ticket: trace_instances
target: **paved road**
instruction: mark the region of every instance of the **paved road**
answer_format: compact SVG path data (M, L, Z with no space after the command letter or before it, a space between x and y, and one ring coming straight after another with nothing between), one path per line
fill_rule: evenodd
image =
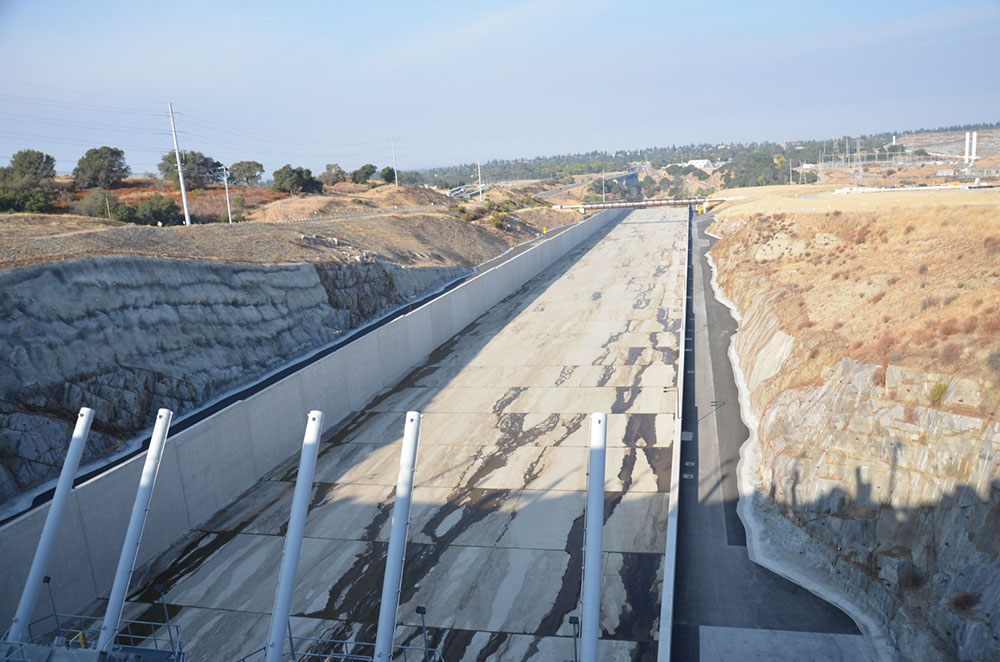
M688 347L683 410L685 436L692 435L692 440L683 442L681 455L682 471L679 500L678 548L672 657L677 661L722 662L756 660L864 660L868 656L857 627L846 614L800 587L751 562L747 556L745 531L735 511L738 499L737 468L740 447L748 435L740 415L737 392L727 352L730 338L737 326L727 308L715 300L710 285L711 271L704 255L714 240L703 233L711 217L695 217L688 325Z
M396 643L418 644L422 638L415 606L426 606L430 644L441 647L448 662L557 661L573 657L571 616L577 613L581 574L589 412L608 412L608 461L606 469L601 660L651 661L656 658L660 587L667 520L676 398L676 365L684 275L680 256L686 244L686 210L659 209L638 211L580 247L440 347L395 388L380 395L321 446L290 624L296 635L373 641L404 414L409 409L424 411ZM164 586L168 610L183 632L191 660L232 660L264 642L297 462L292 459L266 476L232 506L213 518L163 571L143 584ZM152 590L144 590L128 605L127 618L156 619L162 611Z

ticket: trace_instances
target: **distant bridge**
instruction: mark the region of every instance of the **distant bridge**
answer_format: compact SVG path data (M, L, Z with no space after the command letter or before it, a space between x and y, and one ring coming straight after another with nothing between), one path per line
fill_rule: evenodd
M570 205L555 205L555 209L576 209L584 212L596 210L628 208L633 209L670 206L693 206L697 207L717 203L742 199L742 197L724 198L713 198L697 197L695 198L673 199L651 199L636 201L623 201Z

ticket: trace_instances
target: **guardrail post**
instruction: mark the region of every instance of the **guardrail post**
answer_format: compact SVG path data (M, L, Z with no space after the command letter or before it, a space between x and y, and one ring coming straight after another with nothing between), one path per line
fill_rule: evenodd
M307 423L292 502L289 522L286 534L265 655L266 662L279 662L282 656L284 643L284 631L288 623L292 597L306 519L311 498L313 478L324 417L323 412L314 410L308 413Z
M374 655L374 662L390 662L402 576L408 530L410 505L412 498L413 478L419 437L421 414L416 411L408 411L406 417L397 484L381 599Z
M7 639L12 642L24 641L40 588L51 553L60 522L65 509L94 415L94 410L84 407L80 410L57 485L25 584Z
M138 488L115 576L104 619L101 626L97 649L101 651L109 651L114 640L120 621L124 603L134 567L164 446L173 412L167 409L159 409L156 421L142 471Z
M582 589L581 626L581 643L580 658L581 662L597 662L597 645L600 629L599 625L600 613L600 589L602 574L602 559L604 508L604 492L606 441L606 415L602 413L593 413L591 419L591 430L586 517L583 584Z

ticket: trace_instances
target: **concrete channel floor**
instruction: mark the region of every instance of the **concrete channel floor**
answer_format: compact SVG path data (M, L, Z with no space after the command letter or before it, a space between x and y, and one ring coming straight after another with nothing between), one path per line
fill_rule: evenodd
M705 256L712 242L705 232L712 218L699 215L694 222L692 272L684 392L684 438L681 453L676 591L672 651L675 660L709 662L741 662L748 660L799 661L868 660L868 651L857 627L845 613L801 587L752 562L747 554L745 529L736 512L738 498L737 467L740 449L749 434L741 418L738 396L727 351L736 323L726 307L716 300L711 287L711 270Z
M497 660L561 660L574 657L570 616L578 613L590 412L607 412L608 424L600 659L605 660L655 660L676 401L676 364L683 297L687 210L638 210L584 244L456 335L393 389L382 394L321 445L292 608L291 626L296 636L373 642L405 411L423 411L409 539L395 643L418 646L423 639L416 607L425 605L429 642L443 651L446 662ZM181 625L190 660L234 660L264 645L298 458L291 457L159 562L129 606L125 617L156 620L163 611L151 586L162 585L172 622Z

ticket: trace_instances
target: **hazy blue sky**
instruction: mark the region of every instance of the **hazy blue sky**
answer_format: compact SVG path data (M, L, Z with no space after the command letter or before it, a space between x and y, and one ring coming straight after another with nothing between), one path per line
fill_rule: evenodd
M135 173L151 171L171 145L165 105L174 102L182 149L196 149L224 162L257 159L270 171L287 162L321 171L325 163L338 162L348 170L370 160L380 166L391 163L389 136L396 135L399 167L407 169L491 159L700 142L801 139L1000 120L1000 1L674 2L670 1L388 2L39 2L0 0L0 164L26 146L55 155L59 172L69 172L86 149L104 144L122 147Z

